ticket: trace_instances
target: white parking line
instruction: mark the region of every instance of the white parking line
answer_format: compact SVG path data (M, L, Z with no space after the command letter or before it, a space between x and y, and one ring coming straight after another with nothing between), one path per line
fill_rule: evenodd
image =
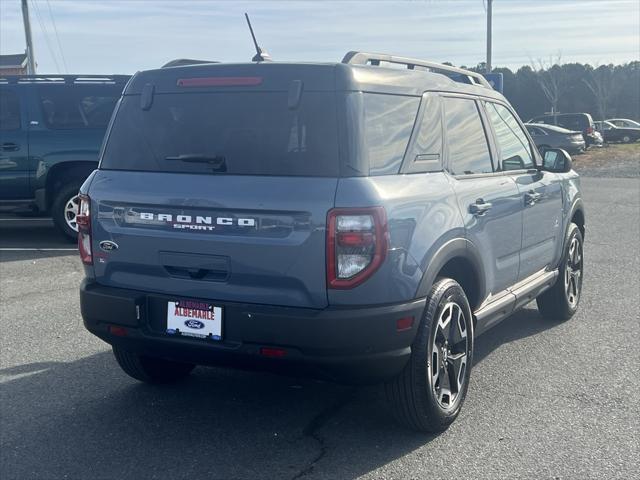
M43 221L52 222L52 220L48 218L0 218L0 221Z
M0 248L0 251L77 251L77 248L16 248L2 247L4 248Z

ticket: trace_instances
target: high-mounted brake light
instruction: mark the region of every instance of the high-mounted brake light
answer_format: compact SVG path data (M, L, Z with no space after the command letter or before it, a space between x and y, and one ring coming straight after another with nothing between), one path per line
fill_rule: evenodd
M356 208L340 208L329 210L327 224L327 288L342 289L352 288L362 283L374 273L384 261L388 247L388 230L385 210L381 207Z
M90 203L90 198L86 195L79 195L80 201L78 214L76 218L78 229L78 248L82 262L86 265L92 265L93 263L91 241L91 226Z
M256 86L261 84L263 79L262 77L196 77L194 78L183 78L177 80L177 86L182 87L195 87L218 86Z

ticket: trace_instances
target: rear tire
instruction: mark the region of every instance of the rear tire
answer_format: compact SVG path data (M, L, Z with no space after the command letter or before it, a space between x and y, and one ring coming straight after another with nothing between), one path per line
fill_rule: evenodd
M623 135L622 142L625 143L630 143L631 141L631 137L629 135L625 135L624 137Z
M385 385L387 398L398 421L410 429L423 432L441 432L448 428L459 414L467 392L473 357L473 327L471 310L464 291L458 283L451 279L445 278L436 281L428 297L425 312L414 341L410 359L402 372L394 379Z
M82 181L73 182L63 186L56 194L51 207L51 214L55 225L64 236L70 241L77 241L78 232L76 220L79 204L78 194Z
M112 346L113 353L119 365L125 373L135 379L146 383L155 384L162 384L173 383L183 379L188 376L195 367L194 364L183 363L152 357L141 355L116 346Z
M559 275L554 286L536 298L539 311L544 318L555 321L565 321L572 317L577 310L581 296L583 277L583 239L581 231L573 222L570 226L559 271Z

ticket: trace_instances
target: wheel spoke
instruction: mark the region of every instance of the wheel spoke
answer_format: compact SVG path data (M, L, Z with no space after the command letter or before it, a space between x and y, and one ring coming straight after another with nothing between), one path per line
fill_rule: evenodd
M434 344L434 351L433 349L431 368L432 384L435 389L438 384L438 382L440 375L440 365L441 361L440 360L439 350Z
M450 374L450 383L455 386L456 393L458 393L462 387L464 380L465 371L467 362L467 357L466 353L456 353L458 354L453 354L448 357L448 361L450 364L448 370Z
M441 388L438 394L438 400L440 404L446 407L452 406L451 405L453 401L451 390L447 388Z
M462 309L456 305L454 311L454 317L453 324L450 330L449 343L452 347L466 340L467 336L465 321Z
M438 327L439 333L443 336L443 340L448 340L449 338L451 326L451 322L454 312L454 303L449 304L445 305L438 321Z

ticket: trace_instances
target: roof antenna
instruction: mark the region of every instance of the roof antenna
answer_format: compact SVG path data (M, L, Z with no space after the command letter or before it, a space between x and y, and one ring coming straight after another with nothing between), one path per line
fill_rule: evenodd
M247 13L244 13L253 41L257 53L252 59L253 62L272 61L271 57L268 52L260 47L257 42L249 17Z

